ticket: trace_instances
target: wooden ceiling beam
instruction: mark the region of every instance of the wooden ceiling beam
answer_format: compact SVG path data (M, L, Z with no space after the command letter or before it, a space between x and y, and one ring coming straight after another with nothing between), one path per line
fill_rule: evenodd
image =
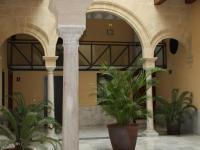
M185 0L186 5L187 4L191 4L195 2L197 0Z
M168 0L154 0L154 4L156 5L160 5L164 3L164 2ZM186 5L187 4L191 4L195 2L196 1L198 0L185 0Z
M154 4L156 5L160 5L166 1L167 0L154 0Z

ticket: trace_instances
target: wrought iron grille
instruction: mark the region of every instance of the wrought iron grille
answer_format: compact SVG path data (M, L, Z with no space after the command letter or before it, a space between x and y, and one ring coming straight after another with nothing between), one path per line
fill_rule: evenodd
M139 42L107 42L101 41L103 42L87 41L82 41L80 42L79 55L79 59L80 69L85 70L96 70L100 69L101 65L104 63L111 66L117 67L121 69L125 69L131 66L133 63L135 61L140 57L142 56L142 50Z
M79 69L88 71L93 70L99 70L104 62L108 65L116 67L120 69L126 69L130 67L135 61L142 57L142 48L139 42L122 42L90 41L80 41L79 54ZM8 68L12 70L45 70L44 62L42 58L44 55L44 51L41 44L37 41L31 40L9 40L8 43ZM155 57L159 57L156 63L157 66L165 68L167 67L166 48L165 43L161 43L157 45L155 52ZM57 61L57 70L63 70L63 47L58 47L56 54L60 57Z
M37 41L33 40L18 40L14 39L16 40L8 40L7 49L7 58L8 68L11 70L40 70L45 69L44 64L45 66L44 61L42 57L44 56L44 51L41 44Z

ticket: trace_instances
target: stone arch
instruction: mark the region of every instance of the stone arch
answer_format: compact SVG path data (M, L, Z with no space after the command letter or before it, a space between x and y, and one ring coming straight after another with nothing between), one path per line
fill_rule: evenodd
M145 47L150 44L149 43L150 35L146 29L143 24L137 16L127 9L123 7L118 4L110 2L102 1L98 1L100 2L94 2L92 3L87 11L87 13L92 12L106 12L111 13L119 17L131 26L133 30L137 33L137 35L139 38L142 46L143 54L144 56Z
M163 30L159 32L152 38L151 44L153 49L153 51L151 55L154 56L154 52L157 45L157 44L163 40L172 38L178 40L183 49L184 50L185 50L188 56L188 58L191 58L192 57L191 46L191 36L190 32L177 31L169 30Z
M43 47L45 56L48 56L48 48L49 42L48 35L40 28L32 24L26 24L28 25L23 25L17 28L13 29L13 28L9 30L2 30L2 33L1 34L3 35L0 40L2 44L5 40L6 40L13 35L20 34L25 34L30 35L37 39L41 44Z
M159 32L152 38L151 43L151 45L153 50L151 54L153 58L154 54L154 52L156 47L158 43L165 39L167 39L172 38L178 40L183 46L184 44L184 39L178 31L164 30L163 30Z

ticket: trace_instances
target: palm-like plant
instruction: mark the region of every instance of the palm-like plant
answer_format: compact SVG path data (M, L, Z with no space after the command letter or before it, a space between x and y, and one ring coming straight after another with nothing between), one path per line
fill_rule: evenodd
M13 145L20 150L28 149L29 146L34 142L40 142L45 143L43 142L51 143L54 147L56 149L58 142L59 144L58 140L51 138L53 137L48 137L47 133L45 130L44 126L50 125L50 124L54 126L60 127L60 126L53 118L44 116L44 110L46 109L50 109L50 106L45 103L47 102L41 102L37 104L33 104L26 106L22 94L16 92L12 98L16 103L17 105L13 111L8 110L5 106L0 109L1 116L4 123L0 125L0 135L2 135L6 137L5 139L0 139L0 149L2 149L9 145Z
M169 100L167 100L161 97L157 100L156 116L158 123L167 125L168 131L169 134L173 134L168 130L171 130L172 127L173 129L172 128L173 131L171 132L175 132L175 134L180 134L180 128L182 123L184 123L185 116L189 116L190 118L194 115L192 114L198 109L192 104L193 100L193 95L191 92L187 91L180 92L179 89L173 89L171 93L171 101Z
M107 78L104 78L99 82L97 94L98 94L98 103L103 109L107 114L115 118L118 124L125 125L132 123L136 121L136 119L145 117L148 113L145 107L144 106L145 103L148 98L145 94L146 90L150 87L156 83L154 79L148 79L151 74L162 70L158 68L157 68L150 70L146 73L142 68L142 64L141 62L137 63L132 66L132 67L125 71L120 71L114 68L105 65L101 66L103 67L102 75L106 77ZM141 91L143 91L143 94L141 94Z

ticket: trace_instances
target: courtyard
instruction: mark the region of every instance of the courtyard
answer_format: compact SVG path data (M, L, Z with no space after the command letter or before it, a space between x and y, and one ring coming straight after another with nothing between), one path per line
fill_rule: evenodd
M13 150L22 150L28 148L36 150L44 149L51 150L132 150L136 146L135 150L200 150L200 78L200 0L83 0L45 0L0 0L0 138L0 149L7 150L8 146L13 146Z
M168 136L150 137L138 137L136 148L136 150L200 150L200 142L199 144L200 137L196 135L192 136L193 135L187 135L185 136ZM80 150L112 150L112 148L109 139L92 139L94 140L88 139L90 140L80 140L79 142Z
M138 137L136 146L136 150L200 150L200 146L199 139L200 141L200 136L196 135L187 134L178 136L172 136L166 135L166 130L162 128L158 129L160 134L159 136L149 137L142 135L145 129L144 128L139 130ZM79 144L80 150L112 150L112 148L106 126L96 126L94 127L85 127L80 129Z

